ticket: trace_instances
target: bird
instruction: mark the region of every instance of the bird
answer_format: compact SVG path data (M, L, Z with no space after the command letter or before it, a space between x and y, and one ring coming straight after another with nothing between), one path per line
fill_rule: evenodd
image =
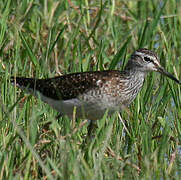
M128 107L133 101L136 97L142 88L146 77L148 73L154 71L158 72L167 77L173 80L177 83L181 85L181 82L170 73L165 70L161 65L159 59L157 55L154 51L144 48L140 48L133 53L127 63L123 71L117 70L92 71L84 72L80 72L68 74L51 78L42 79L21 77L11 77L10 80L13 85L37 97L39 97L44 102L48 104L60 113L60 115L67 115L71 120L75 111L75 118L87 119L91 121L95 121L100 119L104 116L105 112L108 112L108 115L112 115L116 111L121 111L124 107Z

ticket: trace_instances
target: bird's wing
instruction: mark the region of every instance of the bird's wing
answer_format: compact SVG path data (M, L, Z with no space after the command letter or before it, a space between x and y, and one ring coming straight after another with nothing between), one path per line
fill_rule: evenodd
M59 99L66 100L74 98L90 90L90 89L97 88L101 86L103 86L105 81L109 81L114 76L119 76L121 72L117 71L96 71L94 72L89 72L77 73L69 74L53 78L45 79L23 78L25 77L11 77L11 83L16 84L19 88L27 90L30 93L36 95L37 91L43 95L50 98L57 100Z

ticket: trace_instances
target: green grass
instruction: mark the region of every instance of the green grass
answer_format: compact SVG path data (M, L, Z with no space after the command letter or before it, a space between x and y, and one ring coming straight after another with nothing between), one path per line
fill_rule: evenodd
M0 179L181 179L181 148L180 144L181 138L181 89L179 85L156 73L150 73L145 81L144 87L134 102L129 108L130 113L126 111L121 111L121 117L117 114L110 118L106 116L97 122L96 138L86 145L83 142L87 134L87 125L84 120L71 121L66 116L56 120L57 112L44 103L12 86L9 80L10 76L19 76L43 78L57 76L61 74L93 70L114 69L122 69L135 49L142 47L146 47L156 51L160 58L161 64L170 72L181 80L181 37L180 33L181 21L181 2L175 0L169 1L147 0L137 1L133 0L127 1L65 1L47 0L43 1L23 0L19 1L7 0L1 0L0 6L0 108Z

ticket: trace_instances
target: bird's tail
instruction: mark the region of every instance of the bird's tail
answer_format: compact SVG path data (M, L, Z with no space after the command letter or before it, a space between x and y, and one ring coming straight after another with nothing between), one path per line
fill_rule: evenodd
M33 78L17 77L11 77L10 80L11 84L18 87L19 88L25 90L30 93L33 93L34 94L36 87L37 81L38 80Z

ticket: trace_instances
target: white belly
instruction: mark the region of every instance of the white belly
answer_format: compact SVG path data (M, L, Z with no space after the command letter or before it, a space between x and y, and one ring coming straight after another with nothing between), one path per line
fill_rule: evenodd
M96 120L101 119L107 110L108 108L109 110L108 104L109 104L110 107L112 107L110 103L104 103L103 105L102 102L97 101L87 102L81 101L80 99L76 98L69 100L57 100L51 99L40 94L41 99L62 114L66 115L70 118L72 119L74 110L77 118L87 119L92 120ZM107 113L111 115L115 110L113 109L108 111L109 112Z

